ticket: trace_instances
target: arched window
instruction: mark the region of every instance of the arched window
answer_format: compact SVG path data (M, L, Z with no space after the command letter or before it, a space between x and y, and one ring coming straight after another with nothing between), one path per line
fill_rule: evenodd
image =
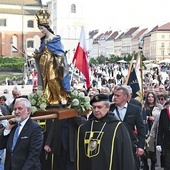
M16 52L18 47L18 39L17 35L13 35L11 38L11 45L15 47L16 48L12 48L12 52Z
M76 13L76 6L77 5L73 4L71 6L71 13Z
M34 28L34 21L32 20L28 20L27 25L28 28Z
M34 41L33 40L29 40L28 42L27 40L27 48L34 48Z

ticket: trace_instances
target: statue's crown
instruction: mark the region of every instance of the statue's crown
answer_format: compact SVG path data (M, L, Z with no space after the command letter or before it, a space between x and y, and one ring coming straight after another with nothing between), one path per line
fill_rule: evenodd
M38 25L41 24L50 24L50 14L47 10L43 10L42 7L39 11L38 10L36 14L35 14L37 18Z

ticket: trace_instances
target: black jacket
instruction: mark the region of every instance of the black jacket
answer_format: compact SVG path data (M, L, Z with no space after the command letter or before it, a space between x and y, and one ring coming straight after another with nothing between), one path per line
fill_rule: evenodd
M40 161L39 159L42 148L43 140L43 133L41 128L34 120L30 119L28 119L28 120L21 131L15 146L14 150L12 152L11 150L13 139L14 134L15 132L16 126L12 129L9 135L5 136L1 135L0 138L0 149L2 149L6 148L6 156L4 169L7 170L41 170L41 166Z
M140 107L130 103L128 103L127 110L126 114L123 121L127 128L129 132L131 140L132 140L132 143L136 144L138 148L144 148L145 144L145 127L143 121L141 110L141 108ZM112 112L115 108L115 105L113 105L115 104L111 105L110 109ZM135 129L136 128L138 133L137 135L134 133Z
M158 131L157 141L157 145L161 145L164 148L170 149L170 118L169 120L167 109L163 109L160 114L159 124Z
M50 129L49 133L45 142L45 145L47 145L51 147L52 153L59 155L61 155L62 149L66 150L64 151L70 151L67 153L71 154L69 155L70 161L72 161L73 162L75 158L75 151L76 153L75 147L76 141L76 137L78 126L85 122L87 120L83 117L72 117L74 118L65 119L61 120L55 119L52 124Z

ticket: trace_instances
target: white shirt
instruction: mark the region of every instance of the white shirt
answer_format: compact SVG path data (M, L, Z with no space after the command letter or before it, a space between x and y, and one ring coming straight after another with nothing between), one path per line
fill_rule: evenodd
M21 131L29 118L30 117L27 118L19 124L21 124L19 131L19 135ZM9 130L5 129L3 133L4 133L4 136L7 136L10 132L12 130Z
M117 110L115 109L113 112L122 121L123 121L126 114L126 111L127 111L127 106L128 106L128 103L125 103L125 105L123 106L123 108L120 108L119 106L117 106ZM118 112L117 112L118 111Z

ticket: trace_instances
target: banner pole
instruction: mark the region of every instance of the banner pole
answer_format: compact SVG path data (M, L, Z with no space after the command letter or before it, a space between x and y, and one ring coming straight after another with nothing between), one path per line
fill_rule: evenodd
M132 58L130 64L128 72L126 79L125 85L129 84L128 83L128 82L130 75L133 64L135 51L132 53Z

